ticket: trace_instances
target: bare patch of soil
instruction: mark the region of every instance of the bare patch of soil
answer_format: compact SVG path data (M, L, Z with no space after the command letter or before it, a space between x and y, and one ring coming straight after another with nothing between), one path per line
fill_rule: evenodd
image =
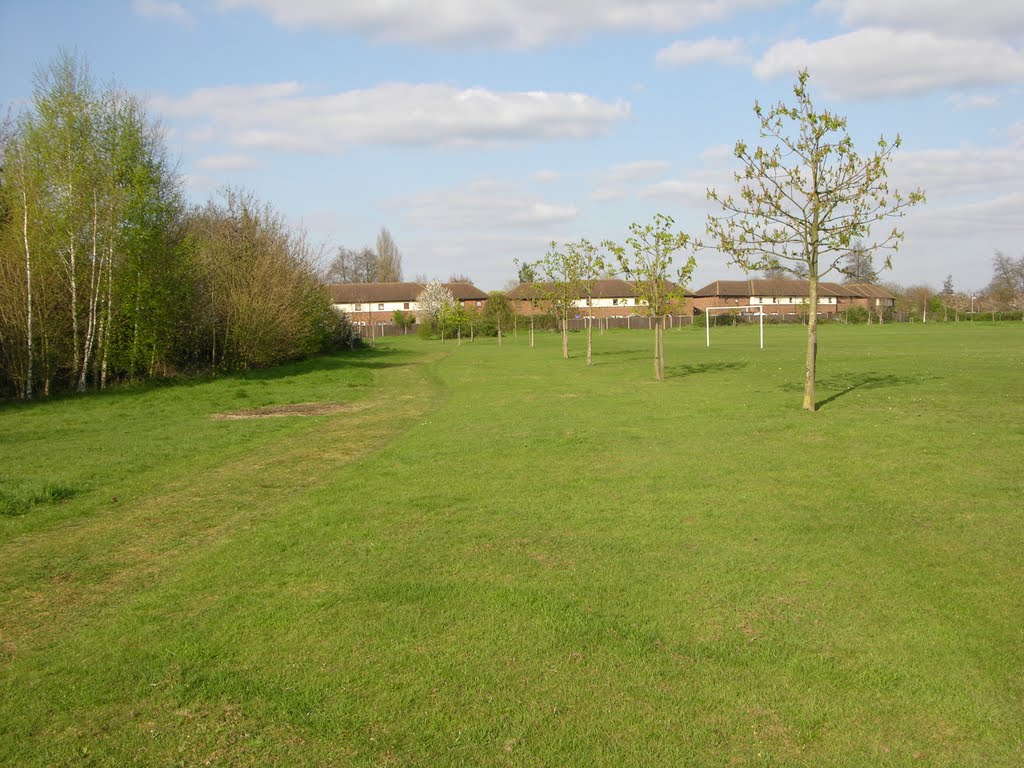
M331 403L313 402L306 403L272 406L249 409L244 409L231 412L211 414L212 420L234 420L268 418L290 416L313 416L328 415L337 413L361 411L368 407L369 403Z

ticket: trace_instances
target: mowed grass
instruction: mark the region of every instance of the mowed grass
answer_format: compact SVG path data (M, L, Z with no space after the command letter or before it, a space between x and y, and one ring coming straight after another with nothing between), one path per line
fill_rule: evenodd
M894 765L1014 766L1024 761L1024 323L822 328L818 414L800 411L803 329L770 327L759 351L754 328L716 329L710 350L695 328L667 333L667 382L651 381L650 334L636 330L595 334L595 366L583 365L581 333L571 337L574 359L562 361L557 336L457 344L399 338L365 351L248 376L0 408L0 491L17 500L0 519L0 763L15 765L708 765ZM297 403L338 403L346 408L333 414L219 421L212 414Z

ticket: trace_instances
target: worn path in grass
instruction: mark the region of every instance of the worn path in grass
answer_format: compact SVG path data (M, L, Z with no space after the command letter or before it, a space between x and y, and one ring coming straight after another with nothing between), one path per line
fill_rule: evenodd
M4 472L40 484L48 477L73 478L82 495L65 504L76 509L39 510L41 522L7 519L0 542L0 636L4 662L42 652L104 614L117 611L127 597L188 567L194 560L288 506L291 499L322 483L347 462L370 455L436 406L443 391L427 367L437 353L413 357L368 350L349 360L327 360L280 371L287 376L312 379L320 366L322 380L297 392L325 398L322 402L246 407L252 397L271 402L294 395L262 392L273 377L271 372L182 386L189 394L182 401L154 412L131 399L160 400L177 393L164 389L9 407L3 451L9 459ZM33 442L59 440L63 414L76 409L93 410L94 428L85 416L67 445L51 445L42 462L50 471L33 465ZM126 441L129 451L109 462L96 455ZM255 416L293 412L292 423L269 424ZM104 413L106 402L120 398L124 419ZM225 416L243 417L250 425L213 425ZM171 455L153 448L153 443L171 445Z
M374 353L259 378L1 411L7 451L24 446L38 459L16 458L18 472L40 480L57 478L81 490L71 501L5 522L0 534L4 698L0 696L0 764L197 765L1019 765L1024 751L1024 584L1020 457L1024 449L1024 330L980 327L823 328L818 415L800 412L801 328L770 328L764 353L748 329L720 329L709 351L696 330L667 335L667 382L652 383L647 334L622 332L595 337L595 368L582 366L579 334L572 337L574 360L560 360L557 337L545 335L532 351L522 338L454 346L400 338ZM209 413L333 400L369 406L334 416L214 422ZM76 471L61 464L90 442L90 418L111 462L93 455ZM152 447L194 445L187 460ZM40 436L61 428L57 451ZM185 422L194 441L166 425Z

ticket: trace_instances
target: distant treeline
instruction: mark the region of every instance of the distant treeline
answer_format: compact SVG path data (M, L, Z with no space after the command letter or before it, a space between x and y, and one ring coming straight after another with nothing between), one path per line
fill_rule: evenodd
M202 208L184 204L181 177L168 153L160 126L148 116L140 100L116 87L98 88L83 61L63 53L36 77L32 108L6 124L0 137L0 394L25 398L71 389L103 388L114 382L177 374L267 366L349 344L353 336L346 320L335 313L314 267L315 254L303 233L290 229L280 214L245 191L228 190Z

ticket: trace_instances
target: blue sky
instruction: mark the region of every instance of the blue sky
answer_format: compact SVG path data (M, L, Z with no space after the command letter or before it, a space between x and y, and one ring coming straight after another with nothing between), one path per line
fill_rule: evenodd
M1024 254L1024 7L1019 0L676 0L268 0L76 2L4 0L0 3L0 102L17 112L30 101L33 75L64 47L82 54L99 80L111 79L148 99L150 112L164 122L192 201L203 202L223 184L249 187L330 248L370 245L386 225L402 251L406 278L466 273L485 289L501 288L514 274L513 260L540 258L550 240L625 238L629 224L665 212L683 229L700 236L709 211L705 188L728 189L736 165L730 150L737 140L757 140L753 105L789 97L797 69L808 66L816 104L846 116L857 147L868 153L880 134L904 139L890 176L901 191L924 187L929 202L901 221L907 235L887 279L940 286L949 273L958 289L975 290L989 282L993 250ZM692 283L742 276L719 254L702 252Z

